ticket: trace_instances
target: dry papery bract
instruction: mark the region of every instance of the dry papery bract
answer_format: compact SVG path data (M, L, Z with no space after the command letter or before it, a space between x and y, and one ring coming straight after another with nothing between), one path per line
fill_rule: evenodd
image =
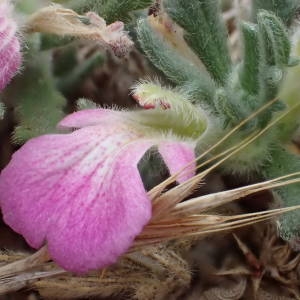
M117 57L121 57L126 55L132 47L133 43L124 30L124 23L117 21L107 26L105 20L93 12L89 12L85 15L79 15L73 10L64 8L60 5L55 4L48 6L41 9L32 15L26 23L25 30L30 33L33 32L38 32L57 35L60 36L70 36L95 41L109 47Z
M22 259L9 253L0 257L3 262L12 262L0 267L0 294L18 290L27 287L37 289L46 297L55 297L54 293L59 293L60 298L87 297L97 295L106 296L125 293L129 299L172 299L183 293L190 284L193 265L189 266L183 258L185 252L189 250L191 246L210 234L224 232L271 219L276 216L299 208L299 206L275 209L251 213L240 213L232 215L222 215L215 212L216 209L249 195L272 188L299 182L300 172L283 176L275 179L230 190L205 195L192 198L191 194L203 184L205 177L227 159L243 149L250 143L259 137L287 114L291 109L284 112L262 130L254 133L237 145L207 158L207 154L218 147L248 121L277 100L275 99L250 116L199 157L197 159L199 167L215 162L187 181L169 189L170 184L175 182L177 177L186 171L190 171L191 164L152 189L147 193L153 204L153 214L152 219L137 238L128 252L114 265L105 270L91 273L83 277L72 276L51 262L47 252L46 245L37 252L30 256L26 256Z
M300 272L300 254L292 250L291 246L280 239L277 235L275 223L270 222L261 226L256 225L247 230L242 231L239 238L236 234L231 242L235 242L237 247L225 250L226 254L218 268L211 272L216 280L233 282L230 286L225 284L220 286L220 281L218 286L207 290L208 294L219 292L224 295L220 290L229 289L232 293L240 286L239 291L242 292L243 299L300 299ZM243 288L238 284L239 280L246 280L247 285ZM238 297L225 298L228 299L242 299ZM226 299L221 297L215 299Z

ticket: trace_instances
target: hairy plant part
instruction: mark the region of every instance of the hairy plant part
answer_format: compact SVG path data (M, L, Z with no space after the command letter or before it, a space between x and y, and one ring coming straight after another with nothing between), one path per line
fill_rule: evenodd
M38 291L44 298L55 298L57 297L66 299L101 296L102 297L109 297L115 295L126 295L131 298L141 300L160 299L162 300L172 296L178 297L189 287L191 279L191 272L188 265L182 258L180 253L176 252L172 249L172 245L162 245L155 247L146 247L142 251L129 254L125 256L115 265L102 271L93 272L83 277L66 274L59 275L60 270L54 271L56 267L50 264L46 264L41 268L39 272L32 270L27 274L21 275L16 279L15 286L24 280L40 275L40 279L29 286ZM0 262L17 259L21 257L12 253L7 253L0 255ZM50 278L43 279L42 273Z
M133 118L134 114L129 115L125 112L101 109L81 111L67 117L58 125L64 128L80 128L73 133L43 136L29 141L20 151L15 153L12 162L2 171L0 179L1 204L4 220L25 237L28 243L35 248L40 248L46 240L52 258L67 270L79 273L103 267L115 262L117 257L128 249L134 239L151 218L151 203L146 193L137 168L137 164L146 151L154 145L158 145L159 152L164 159L171 173L175 174L187 163L194 159L194 153L189 143L168 139L164 140L160 135L137 123L132 123L129 118ZM15 185L23 186L22 199L14 191ZM190 172L178 178L179 183L193 175L193 166ZM125 185L123 178L130 175ZM181 153L181 163L177 154ZM45 189L52 192L44 194ZM45 181L45 174L50 180ZM77 204L78 211L73 210ZM73 186L72 192L69 185ZM19 168L23 165L23 171ZM18 177L22 173L24 177ZM35 174L32 178L29 174ZM71 241L73 246L69 247Z
M113 23L107 26L105 20L97 15L96 13L90 12L83 16L79 15L73 10L64 8L59 5L51 5L40 10L32 15L26 25L27 32L38 32L49 33L64 36L72 36L85 39L96 40L104 45L108 45L116 56L121 57L125 56L133 45L133 43L129 38L124 30L124 24L119 21Z
M297 173L272 180L232 190L192 198L185 202L179 203L193 192L203 178L224 161L242 149L250 140L229 150L229 154L210 167L194 176L195 168L194 154L189 144L173 133L174 142L161 134L160 127L151 129L139 121L139 112L128 112L100 109L93 109L78 112L66 117L59 125L63 128L80 128L74 132L66 134L44 136L31 140L17 152L9 165L5 168L0 177L1 203L4 219L7 223L24 236L30 245L36 248L42 247L46 238L50 257L66 270L78 273L82 273L107 266L115 262L119 256L128 250L133 251L147 245L182 237L206 234L213 232L231 229L255 222L265 220L275 215L295 209L296 207L236 216L221 216L202 213L206 211L262 190L298 182ZM172 176L146 193L136 166L146 150L156 144ZM107 175L110 182L116 182L116 178L121 179L123 170L130 174L134 190L130 190L118 180L117 189L110 185L103 185ZM169 102L170 109L176 114L189 113L188 109L182 111L176 102ZM156 113L161 114L163 110L160 105L153 111L149 111L155 125ZM178 186L164 192L167 186L174 181L179 182ZM22 190L22 205L14 187L16 185ZM218 142L221 143L237 130L237 128ZM47 184L47 191L55 191L42 198ZM26 177L20 177L19 171L20 165L24 168L22 174ZM107 125L106 135L101 135L102 129ZM108 197L114 194L121 202ZM69 188L69 180L73 180L73 189ZM78 219L74 228L74 211ZM177 149L177 157L174 161L174 149ZM111 170L103 173L103 166ZM89 239L89 234L95 237L95 230L97 238ZM98 164L94 163L97 156L100 160ZM71 200L80 205L70 205ZM183 118L182 128L187 127ZM81 164L76 164L79 155ZM99 208L98 214L92 213ZM97 177L96 183L91 179ZM54 161L57 165L54 172ZM44 180L45 175L50 181ZM69 247L70 239L73 246ZM182 154L180 161L178 153ZM203 158L208 153L202 153ZM131 155L135 157L133 161Z
M166 79L172 82L178 94L184 95L189 101L200 106L204 109L206 117L211 121L205 133L198 138L196 150L197 154L204 152L205 148L220 139L226 132L263 105L278 95L281 85L284 81L287 69L293 65L292 48L288 30L286 26L295 15L297 6L294 0L279 1L255 1L253 9L255 18L249 16L247 21L239 19L239 27L243 52L240 60L232 62L230 52L227 43L227 29L221 16L219 1L200 1L164 0L161 11L156 17L152 15L139 21L137 25L138 38L142 49L152 64L164 74ZM282 126L276 126L265 135L236 155L233 159L229 159L220 170L225 174L231 174L240 176L261 176L265 178L271 178L288 172L299 170L299 158L287 150L280 137L284 136L286 140L291 138L297 119L296 106L295 112L289 120L290 129L282 133ZM283 102L279 101L241 130L241 136L229 142L233 144L253 131L263 129L274 117L276 112L283 110L290 101L280 98ZM297 211L282 217L279 229L283 238L297 246L299 229L297 223L299 219ZM286 207L298 203L299 184L292 187L276 189ZM183 54L182 49L182 44L173 32L173 28L179 28L180 34L178 36L184 39L186 47L194 52L202 63L201 68L194 58ZM234 16L239 16L237 11Z
M30 255L1 255L4 262L0 269L0 294L30 287L49 297L57 297L58 290L65 298L99 296L144 299L177 299L188 295L188 290L197 281L203 298L238 299L244 297L266 297L277 293L268 286L268 280L279 282L278 287L283 296L298 295L298 271L299 259L286 243L272 251L267 252L253 245L236 231L234 240L227 237L236 247L234 254L240 255L240 261L226 259L222 269L202 275L198 266L190 262L188 255L196 255L191 249L204 237L236 229L276 217L281 235L295 247L299 247L298 201L300 176L299 157L291 153L285 143L292 137L292 129L282 131L282 123L289 114L289 119L295 126L295 113L300 106L299 101L292 105L278 94L287 69L298 62L293 58L287 26L295 14L295 0L285 0L284 15L277 1L255 1L254 16L239 24L243 52L234 63L227 45L227 34L218 0L171 0L159 1L147 11L130 14L127 9L145 8L147 0L110 1L100 0L93 6L98 9L108 7L111 15L115 4L116 15L124 15L133 17L127 27L133 39L137 38L144 53L160 72L161 80L140 80L132 89L131 97L139 104L133 111L95 107L88 109L88 101L81 101L82 110L69 115L62 120L57 135L53 126L61 117L68 92L106 58L102 54L94 53L81 66L71 67L78 52L73 37L92 40L109 48L118 56L125 56L131 48L132 42L120 21L106 25L107 11L103 10L103 19L93 12L83 14L57 5L45 7L26 17L25 39L29 46L24 73L17 86L18 95L12 93L14 86L3 94L16 101L21 122L15 129L15 138L19 143L27 141L15 154L0 176L0 202L5 222L22 235L38 251ZM273 188L287 207L260 211L225 211L237 199ZM252 184L205 193L194 193L202 188L211 172L225 175L251 177ZM69 62L58 67L63 60L51 60L54 44L62 47ZM148 178L153 179L156 171L164 171L164 179L146 182L141 170L148 172ZM201 255L208 249L214 254L208 238L201 249ZM211 277L218 278L218 284L203 283ZM91 3L75 0L81 9ZM47 45L43 42L49 33L53 43ZM262 245L273 250L273 244L268 240ZM157 159L150 169L152 153ZM229 18L240 16L235 11ZM188 249L185 255L181 248ZM30 139L45 133L52 133Z
M16 33L17 29L17 25L11 17L12 10L12 6L8 0L0 0L0 22L1 26L0 31L0 44L1 42L0 51L0 91L2 91L10 81L20 67L21 63L21 54L20 43ZM1 113L1 106L0 108L0 115Z

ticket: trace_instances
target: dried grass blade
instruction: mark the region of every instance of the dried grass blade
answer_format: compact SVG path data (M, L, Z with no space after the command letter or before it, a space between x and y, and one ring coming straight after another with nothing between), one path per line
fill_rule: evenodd
M46 245L39 250L33 254L25 258L9 264L1 267L0 270L0 280L5 277L8 276L16 274L37 266L41 265L50 260Z
M0 278L0 295L3 295L12 292L17 291L28 286L29 283L33 283L35 281L43 278L47 278L59 275L66 273L67 272L61 269L55 269L57 270L44 271L40 272L38 271L26 272L16 275Z
M271 122L264 128L260 131L253 134L252 138L247 137L240 143L238 147L232 147L234 150L227 155L212 166L204 171L200 173L181 185L192 183L201 182L205 176L215 169L231 157L239 152L245 148L254 141L260 137L267 131L286 116L300 105L300 103L290 108L284 112ZM218 146L231 135L242 126L270 105L274 103L276 98L249 117L242 122L236 127L226 135L217 143L198 157L192 162L186 166L177 174L170 177L165 181L158 185L148 193L154 204L154 209L157 203L166 199L159 197L163 191L168 185L176 180L177 176L183 172L188 167L193 163L203 157L207 154L212 150ZM186 197L194 190L197 185L191 184L192 188L190 193L186 192L184 195L184 199ZM179 203L179 196L174 202L174 204L166 205L166 207L170 207L175 204ZM170 197L173 189L168 192ZM222 153L228 153L227 149ZM176 195L177 190L172 194ZM153 212L157 212L156 208ZM167 199L170 201L168 196ZM162 214L159 212L160 216ZM176 189L177 187L173 188ZM165 205L162 206L165 207Z
M286 179L290 177L299 176L300 172L297 172L280 177L260 183L255 184L235 189L206 195L188 200L184 202L177 204L165 219L180 218L192 214L198 214L203 212L217 207L239 199L246 196L262 191L278 187L300 182L300 177L297 178L283 181L283 179Z
M183 219L181 224L179 220L175 224L163 227L158 226L156 223L154 228L153 225L146 226L143 232L138 238L135 243L136 246L141 245L145 242L148 244L155 241L158 242L162 242L173 239L180 238L205 235L234 229L242 227L267 220L274 217L300 208L300 205L291 207L277 209L261 212L245 214L234 216L216 216L220 220L216 223L216 219L212 219L211 224L205 225L200 219L201 225L199 226L195 226L195 220L191 221L190 226L187 223L187 219ZM199 218L204 218L205 215L200 215Z

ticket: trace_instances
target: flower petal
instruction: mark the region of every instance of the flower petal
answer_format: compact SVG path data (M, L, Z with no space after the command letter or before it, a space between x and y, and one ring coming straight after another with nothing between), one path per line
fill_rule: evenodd
M0 4L0 91L4 89L11 79L15 74L20 66L21 62L20 44L16 36L16 25L14 21L9 18L11 7L8 2L9 1L5 1Z
M112 263L129 248L133 240L140 232L151 216L151 204L147 196L136 165L148 148L152 146L154 142L149 140L136 140L138 132L122 129L110 124L100 126L90 126L64 135L48 135L33 139L27 143L18 151L14 155L10 163L3 171L0 176L0 201L5 222L24 237L32 247L38 248L47 243L50 255L57 263L67 270L77 273L83 273L89 270L104 267Z
M157 144L160 152L172 175L194 159L192 147L187 143L182 142L164 141L162 136L156 136L150 128L134 122L133 113L101 109L81 111L68 116L59 123L60 127L82 128L67 134L46 135L31 140L15 153L10 163L0 175L0 202L5 222L24 237L32 247L39 248L46 243L50 254L54 261L67 270L77 273L83 273L93 269L102 268L115 262L120 255L127 251L135 238L150 220L152 211L151 202L147 195L137 167L138 163L148 149ZM178 181L183 181L193 175L194 169L180 176Z
M122 112L115 111L107 109L86 109L76 112L75 112L67 116L62 120L59 122L58 127L63 129L64 128L82 128L87 126L98 125L103 123L112 122L116 119L116 122L120 121L120 118L122 118Z
M196 166L194 148L190 145L186 143L172 142L162 142L158 148L159 152L163 158L169 170L171 175L173 175L180 171L177 180L180 184L181 183L189 179L195 175Z

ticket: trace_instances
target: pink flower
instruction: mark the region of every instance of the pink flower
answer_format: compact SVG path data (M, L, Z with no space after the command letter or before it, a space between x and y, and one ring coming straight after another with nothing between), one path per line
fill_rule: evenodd
M180 141L169 133L164 135L159 131L139 122L135 117L139 112L128 112L105 109L92 109L70 114L58 124L62 128L77 129L71 133L47 135L32 139L13 155L12 160L0 175L0 202L5 222L17 232L23 235L31 247L38 248L46 244L52 259L65 269L77 273L82 273L107 266L115 262L117 258L128 250L136 237L150 220L152 208L150 200L145 190L137 167L138 163L148 149L156 144L171 174L178 172L181 168L194 159L194 152L191 143ZM192 170L188 175L179 177L178 181L183 181L194 175Z
M10 18L11 10L11 6L8 1L3 0L0 4L0 91L4 89L11 79L15 74L19 68L21 63L21 59L20 44L16 35L16 23Z

